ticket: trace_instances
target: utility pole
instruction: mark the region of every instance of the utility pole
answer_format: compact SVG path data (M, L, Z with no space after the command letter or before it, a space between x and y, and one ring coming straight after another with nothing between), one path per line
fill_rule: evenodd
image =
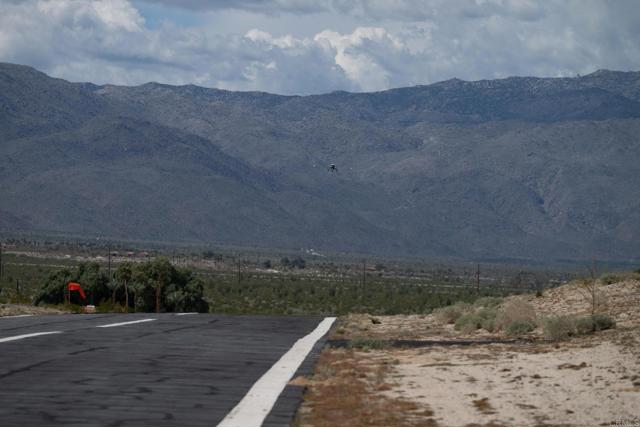
M2 259L2 243L0 243L0 279L3 278L4 273L4 269Z
M110 243L108 246L108 271L109 285L111 285L111 256Z
M480 265L478 262L477 267L476 278L477 290L476 288L478 295L480 292Z
M363 260L363 264L362 275L363 273L362 280L363 285L362 290L362 300L363 306L365 302L366 284L366 260Z
M363 288L366 284L366 261L367 260L363 261Z
M18 279L16 279L16 293L17 303L20 303L21 296L20 289L20 284Z
M241 267L240 260L238 257L237 264L237 276L238 284L240 284L241 280Z

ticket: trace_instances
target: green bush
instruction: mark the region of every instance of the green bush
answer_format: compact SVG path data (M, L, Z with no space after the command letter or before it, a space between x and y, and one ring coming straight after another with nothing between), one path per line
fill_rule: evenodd
M616 327L616 323L614 319L613 319L607 315L601 314L596 314L592 316L593 322L595 326L595 331L599 331L608 329L612 329Z
M576 321L576 330L578 334L587 334L603 330L615 328L616 324L614 320L608 316L603 314L596 314L578 318Z
M543 324L543 333L545 338L556 341L566 339L576 334L576 319L571 316L553 316L544 319Z
M489 332L495 332L497 328L496 327L496 323L495 318L491 319L484 319L482 323L482 328L488 331Z
M481 328L483 321L482 317L475 313L468 313L461 316L456 320L454 328L465 333L469 333Z
M506 333L511 336L519 336L523 335L532 331L536 328L536 324L529 320L517 320L510 323L506 326Z
M456 303L456 304L438 309L435 312L437 319L444 323L451 324L455 324L458 319L464 314L471 310L471 305L467 303L461 302Z
M496 320L498 311L496 306L492 307L484 307L476 312L478 316L482 319L481 327L489 332L494 332L496 329Z
M600 277L601 282L605 285L610 285L624 280L624 277L620 275L612 273L608 273L603 275Z

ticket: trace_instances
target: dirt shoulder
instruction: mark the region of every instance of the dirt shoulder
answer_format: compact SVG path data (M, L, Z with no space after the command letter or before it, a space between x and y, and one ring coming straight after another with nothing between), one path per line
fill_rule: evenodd
M599 287L600 311L609 315L618 323L616 328L554 342L544 340L541 326L526 334L526 340L510 344L439 345L416 348L385 348L389 340L429 340L440 341L502 339L509 338L503 331L459 331L451 324L445 324L434 315L420 316L379 316L357 315L341 318L331 337L357 342L360 348L328 348L320 357L315 375L311 378L297 378L297 382L307 386L307 393L296 422L298 427L339 426L442 426L454 427L487 426L576 426L640 425L640 282L635 279ZM560 288L548 290L541 296L517 297L533 306L539 319L553 315L583 315L591 310L578 284L570 284Z
M0 304L0 317L8 316L27 315L57 314L64 314L68 312L52 308L34 306L30 305L18 304Z

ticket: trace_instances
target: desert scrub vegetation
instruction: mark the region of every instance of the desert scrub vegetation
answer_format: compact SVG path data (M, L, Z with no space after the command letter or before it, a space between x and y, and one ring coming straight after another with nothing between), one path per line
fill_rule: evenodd
M580 317L574 316L554 316L548 317L543 320L543 335L545 339L556 341L564 340L574 336L589 334L599 331L615 328L615 321L607 315L603 314L594 314Z
M446 324L455 324L459 319L460 317L472 310L472 305L466 302L458 302L452 305L440 308L435 311L435 315L438 320L439 321Z
M503 300L497 297L483 297L478 299L472 304L459 303L451 307L445 307L438 313L441 321L454 324L455 329L465 333L470 333L479 329L484 329L490 332L495 331L495 323L499 307Z
M483 320L480 316L475 313L468 313L461 316L456 320L454 328L464 333L469 333L481 328Z
M625 275L613 273L606 273L602 275L601 275L599 279L602 284L605 285L609 285L623 281L626 278Z
M564 340L575 334L576 328L575 316L551 316L544 319L542 323L543 325L543 335L545 339L556 341Z
M464 314L460 317L459 317L455 323L455 329L465 333L469 333L479 329L484 329L489 332L493 332L496 330L495 326L495 322L497 314L497 307L482 307L472 312Z
M455 301L472 301L475 293L471 290L440 290L436 287L413 284L387 282L377 283L367 283L365 288L357 281L333 281L318 279L292 280L270 280L266 278L258 278L243 279L240 283L232 278L216 277L205 281L205 293L211 312L235 314L278 314L297 315L314 314L325 315L332 314L343 315L351 313L367 313L373 316L400 314L421 314L430 313L439 307L448 306Z
M493 332L501 330L511 336L521 336L534 330L537 326L536 316L535 311L532 305L520 299L513 299L504 303L501 298L480 298L472 305L457 304L457 310L444 311L445 316L442 318L449 319L460 312L455 321L455 329L465 333L470 333L479 329L483 329L489 332Z
M513 336L520 336L528 333L532 331L536 328L536 323L529 320L515 320L507 325L505 331L508 335Z
M537 319L534 307L530 303L518 298L514 298L505 303L498 312L495 322L496 330L503 330L508 331L510 325L517 322L521 325L528 323L535 326Z
M580 317L576 321L576 330L578 334L587 334L604 330L615 328L616 326L615 320L607 315L603 314L596 314Z

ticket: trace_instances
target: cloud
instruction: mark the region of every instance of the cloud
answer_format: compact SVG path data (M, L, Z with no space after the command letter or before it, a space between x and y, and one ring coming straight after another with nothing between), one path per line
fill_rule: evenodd
M419 84L426 84L455 77L471 80L519 75L556 76L582 74L601 68L640 69L640 9L634 1L548 0L544 2L500 0L459 1L455 0L385 0L353 1L259 0L205 2L161 0L164 4L189 10L215 10L202 14L202 24L186 26L174 24L169 17L157 26L150 27L137 3L124 0L28 0L0 3L0 60L31 65L52 75L70 80L133 85L153 81L174 84L193 84L236 90L259 90L287 94L323 93L335 90L370 91ZM239 32L217 32L213 19L220 16L219 10L235 9L251 11L256 25ZM317 19L318 31L308 34L299 32L297 22ZM332 27L332 18L343 17L342 25L351 24L340 30ZM229 27L241 28L240 22L229 22ZM279 33L264 30L279 25Z
M322 12L331 10L331 5L332 1L322 0L140 0L139 3L159 4L172 7L196 10L223 10L228 9L249 11L263 13L270 15L281 13L286 13L301 14Z

